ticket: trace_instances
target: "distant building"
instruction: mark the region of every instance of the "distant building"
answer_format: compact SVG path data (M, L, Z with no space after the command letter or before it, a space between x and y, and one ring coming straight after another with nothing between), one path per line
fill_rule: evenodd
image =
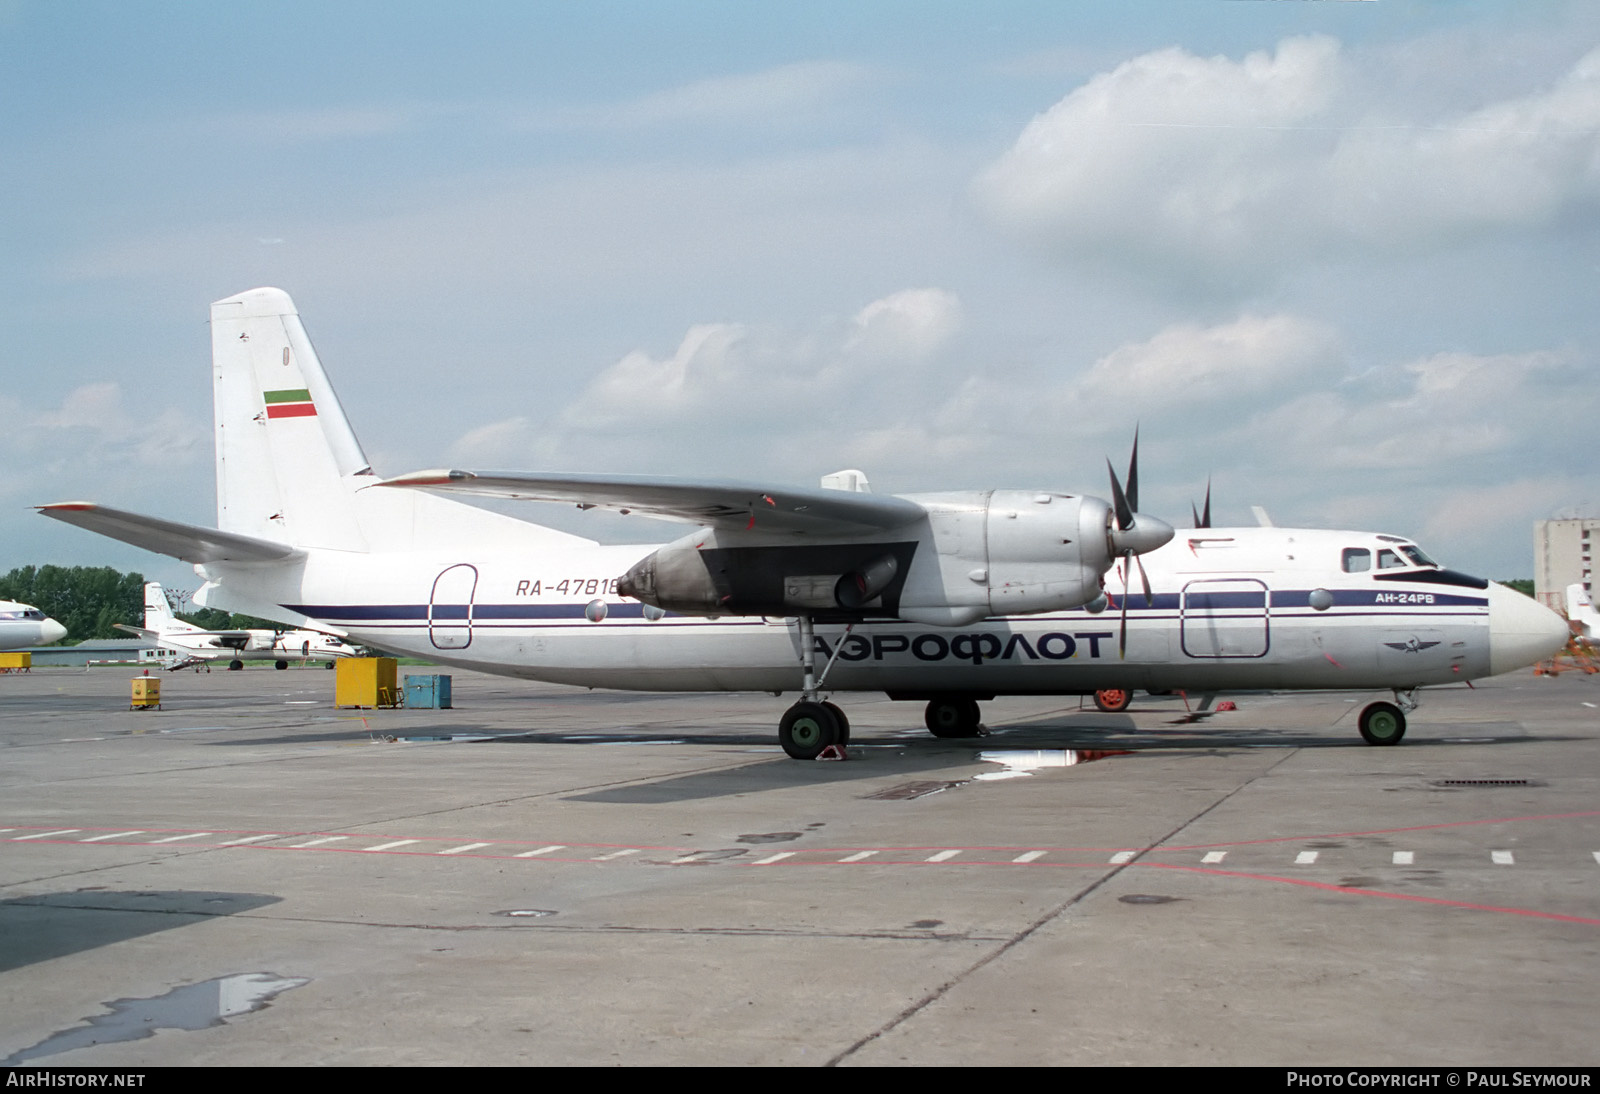
M1564 609L1564 590L1569 585L1581 582L1592 597L1595 592L1592 579L1594 542L1600 539L1600 517L1537 521L1535 527L1535 597L1548 606L1558 610Z

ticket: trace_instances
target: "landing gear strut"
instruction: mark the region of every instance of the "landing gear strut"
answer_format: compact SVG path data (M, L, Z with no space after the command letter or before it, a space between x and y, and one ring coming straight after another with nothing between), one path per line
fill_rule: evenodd
M970 698L937 698L929 701L925 710L925 726L938 738L968 738L978 736L981 717L979 702Z
M848 743L850 732L849 722L842 710L833 703L819 700L821 686L844 644L843 637L819 678L815 672L814 631L812 618L803 614L799 619L801 663L803 672L802 698L785 712L779 724L779 741L787 755L795 759L814 760L828 747L834 745L843 746ZM850 624L845 631L846 638L855 624Z

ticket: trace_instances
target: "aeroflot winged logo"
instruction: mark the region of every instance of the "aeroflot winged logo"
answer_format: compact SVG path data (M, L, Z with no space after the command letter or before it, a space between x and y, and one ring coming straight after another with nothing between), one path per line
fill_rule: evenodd
M310 416L316 416L317 412L308 389L287 389L263 392L268 419Z
M1440 641L1430 641L1424 642L1413 636L1405 642L1384 642L1385 646L1399 651L1416 653L1440 644Z

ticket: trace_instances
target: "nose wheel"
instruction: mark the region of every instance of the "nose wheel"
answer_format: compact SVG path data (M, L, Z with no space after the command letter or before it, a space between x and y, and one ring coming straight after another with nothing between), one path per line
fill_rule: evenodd
M1406 716L1397 705L1385 702L1375 702L1364 708L1359 716L1358 727L1360 734L1369 745L1380 746L1390 746L1398 744L1404 736L1406 729Z

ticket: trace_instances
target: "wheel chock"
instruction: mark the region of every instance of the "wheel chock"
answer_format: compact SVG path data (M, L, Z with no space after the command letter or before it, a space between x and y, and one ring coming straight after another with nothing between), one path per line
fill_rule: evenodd
M1215 709L1219 712L1228 711L1237 711L1236 703L1232 701L1223 701L1218 703Z
M844 747L837 744L829 744L815 758L819 761L843 761L848 759Z

